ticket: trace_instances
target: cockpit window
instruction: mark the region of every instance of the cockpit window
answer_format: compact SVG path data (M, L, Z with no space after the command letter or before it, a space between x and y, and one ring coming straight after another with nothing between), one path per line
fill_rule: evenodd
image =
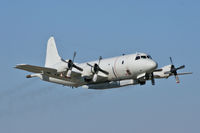
M135 60L144 59L151 59L153 58L149 55L145 55L139 56L140 55L136 56Z
M147 58L151 59L153 58L149 55L147 55Z
M140 56L136 56L135 60L139 60L140 58Z
M141 56L141 58L146 59L148 57L144 56Z

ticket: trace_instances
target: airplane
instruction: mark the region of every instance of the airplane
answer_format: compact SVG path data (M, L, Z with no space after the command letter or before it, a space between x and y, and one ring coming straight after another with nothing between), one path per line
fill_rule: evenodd
M89 62L81 63L76 63L74 62L76 55L75 51L72 59L65 60L59 56L56 46L55 40L53 36L51 36L47 43L46 58L44 67L25 64L20 64L15 66L15 68L27 71L34 74L27 75L26 78L30 78L37 77L44 81L51 82L59 84L66 86L75 87L81 87L91 89L108 89L122 87L130 85L137 85L135 84L145 85L146 81L150 80L153 86L155 83L155 79L163 78L167 78L171 76L175 76L176 82L180 83L178 75L192 74L191 72L183 73L177 73L177 69L178 70L185 68L185 65L176 68L173 63L171 56L170 58L171 64L163 67L157 70L158 65L156 61L154 61L150 55L143 53L138 53L126 55L104 59L100 56L98 60Z

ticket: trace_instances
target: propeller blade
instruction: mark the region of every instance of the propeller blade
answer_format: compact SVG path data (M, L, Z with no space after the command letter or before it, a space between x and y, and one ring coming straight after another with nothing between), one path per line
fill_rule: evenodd
M183 65L177 68L175 69L177 70L185 68L185 65Z
M72 61L74 62L74 60L76 56L76 52L74 52Z
M153 71L151 74L151 81L152 85L155 85L155 81Z
M170 61L173 66L173 61L171 56L170 58Z
M62 61L66 63L67 63L69 62L65 61L62 57L61 60Z
M105 74L108 75L109 75L109 72L106 71L101 69L100 67L99 70L100 71Z
M155 85L155 79L153 78L151 79L152 85Z
M92 80L94 81L92 82L96 82L97 80L98 75L95 73Z
M67 73L67 77L71 77L71 74L72 70L68 70Z
M93 67L91 64L87 63L88 66Z
M99 66L101 59L102 61L102 56L101 57L100 55L98 64Z
M80 71L84 71L83 70L82 68L77 66L78 65L73 64L73 67Z
M180 81L178 75L175 75L176 83L180 83Z

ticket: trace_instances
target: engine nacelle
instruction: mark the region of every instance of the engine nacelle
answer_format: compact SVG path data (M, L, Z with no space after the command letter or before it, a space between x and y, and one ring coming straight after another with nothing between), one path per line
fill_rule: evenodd
M136 80L130 79L131 80L126 80L116 81L112 81L103 83L93 84L81 86L84 88L93 89L108 89L121 87L125 86L138 84L138 81Z
M57 70L57 73L61 73L67 71L69 68L67 63L63 62L58 62L57 64L53 65L53 68Z
M61 73L67 71L68 67L64 66L62 66L58 68L57 71L59 73Z
M167 78L171 75L170 74L166 74L165 72L169 72L171 69L171 65L167 65L167 66L162 67L162 71L155 72L153 73L155 78Z

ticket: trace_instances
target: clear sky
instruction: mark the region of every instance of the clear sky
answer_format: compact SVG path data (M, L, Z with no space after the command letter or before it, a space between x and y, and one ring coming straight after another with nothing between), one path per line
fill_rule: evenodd
M200 79L199 75L200 63L199 59L200 41L200 0L102 0L98 1L92 0L34 0L30 1L26 0L0 0L0 58L1 62L0 77L0 133L30 133L43 132L53 133L57 132L62 133L128 133L190 133L200 133L200 94L199 83ZM77 51L76 62L82 62L96 59L101 55L103 58L138 52L142 52L149 53L158 63L160 67L169 64L169 56L172 56L176 65L186 64L186 68L180 71L194 72L194 74L180 77L181 83L176 85L174 77L168 79L156 80L156 86L152 86L149 82L144 86L131 86L115 89L98 91L79 88L75 89L41 81L38 79L26 79L25 75L29 74L28 72L17 70L12 67L17 64L24 63L43 66L45 58L46 42L51 35L55 36L58 49L61 56L66 59L71 58L74 51Z

